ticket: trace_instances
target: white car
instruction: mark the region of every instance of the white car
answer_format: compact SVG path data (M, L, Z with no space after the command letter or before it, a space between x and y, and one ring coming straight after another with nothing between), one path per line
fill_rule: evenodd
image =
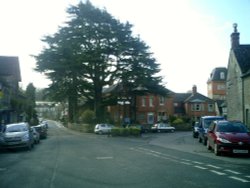
M151 131L154 132L174 132L175 131L175 127L173 127L166 123L158 123L156 124L151 127Z
M107 134L111 132L111 130L114 126L110 124L104 123L100 123L102 124L97 124L95 127L94 132L97 134Z

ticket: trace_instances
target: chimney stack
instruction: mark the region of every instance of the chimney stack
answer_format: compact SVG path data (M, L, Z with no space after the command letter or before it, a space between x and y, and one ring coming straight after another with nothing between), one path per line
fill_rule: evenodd
M239 42L239 38L240 34L237 30L237 26L238 26L235 22L233 25L234 31L231 35L231 48L234 49L238 47L239 47L240 43Z
M197 86L195 85L193 85L192 89L192 93L195 94L197 93Z

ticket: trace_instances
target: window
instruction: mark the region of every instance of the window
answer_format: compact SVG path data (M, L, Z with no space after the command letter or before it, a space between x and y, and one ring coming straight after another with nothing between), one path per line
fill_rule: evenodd
M159 98L159 105L164 105L165 101L165 97L161 96Z
M224 80L225 78L225 73L224 72L220 72L220 79Z
M202 106L203 108L202 104L193 104L192 107L192 111L202 111Z
M208 112L213 112L214 110L214 105L212 104L208 104Z
M225 90L225 85L224 84L221 84L217 85L217 90Z
M154 106L153 101L153 97L152 95L149 99L149 106L152 107Z
M142 102L141 104L144 108L146 105L146 97L142 97L141 103Z

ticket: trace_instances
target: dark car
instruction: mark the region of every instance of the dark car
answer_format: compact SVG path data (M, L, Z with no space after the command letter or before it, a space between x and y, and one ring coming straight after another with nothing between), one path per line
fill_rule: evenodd
M202 116L200 119L199 123L199 127L198 131L199 129L198 138L199 142L204 144L205 146L207 143L207 132L208 128L213 121L218 120L222 120L226 119L222 116Z
M24 122L20 122L22 123L16 123L4 125L0 133L0 146L4 148L25 148L30 149L34 146L34 142L33 133L28 123Z
M223 120L225 121L214 121L210 126L208 132L207 139L208 137L207 143L207 147L209 150L213 148L215 155L219 155L224 152L226 153L237 154L250 154L250 134L246 127L243 123L234 121L229 121Z
M40 138L44 139L47 138L47 129L45 125L44 124L40 124L36 126L33 126L40 135Z
M193 134L193 138L198 138L199 130L199 122L195 122L195 123L192 128L192 134L193 132L192 136Z

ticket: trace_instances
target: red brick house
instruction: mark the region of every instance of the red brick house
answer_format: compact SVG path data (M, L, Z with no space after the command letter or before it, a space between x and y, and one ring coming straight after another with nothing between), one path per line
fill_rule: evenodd
M136 100L135 105L135 121L141 124L153 124L159 121L168 121L170 116L183 117L189 118L193 120L196 120L205 115L215 115L215 101L197 92L197 88L195 85L191 93L175 93L169 90L169 92L164 96L157 95L152 93L148 93L145 95L139 95L135 96ZM124 123L129 123L133 116L132 105L131 100L124 98L120 98L117 103L111 106L108 106L108 110L112 118L115 122ZM107 94L107 93L111 94L121 86L116 85L109 88L105 89L104 93Z

